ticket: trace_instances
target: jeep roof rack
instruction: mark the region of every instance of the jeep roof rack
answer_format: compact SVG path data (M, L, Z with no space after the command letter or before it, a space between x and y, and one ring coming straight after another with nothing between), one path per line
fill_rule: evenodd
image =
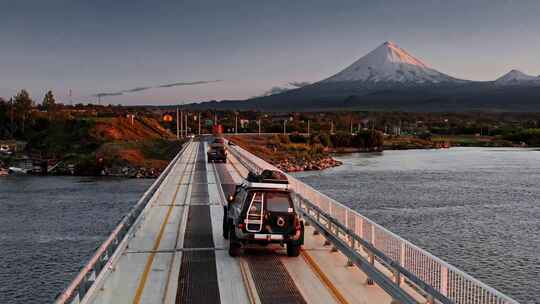
M286 175L283 173L279 171L275 170L263 170L263 172L262 173L258 175L251 172L248 174L247 179L248 182L257 183L264 183L283 184L287 184L289 183Z

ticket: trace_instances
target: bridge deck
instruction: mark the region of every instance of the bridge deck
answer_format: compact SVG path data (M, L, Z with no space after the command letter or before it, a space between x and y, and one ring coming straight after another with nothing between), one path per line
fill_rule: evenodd
M390 303L392 299L380 287L366 284L367 276L355 267L345 267L347 260L340 252L332 252L330 246L323 246L324 240L321 236L313 235L311 227L306 227L305 246L301 257L290 259L280 247L248 252L240 258L232 259L227 252L228 243L222 236L221 227L223 212L224 193L228 193L247 173L245 168L231 156L227 164L206 164L206 143L196 141L190 143L143 212L135 234L123 242L113 257L110 267L101 273L82 302L87 303Z

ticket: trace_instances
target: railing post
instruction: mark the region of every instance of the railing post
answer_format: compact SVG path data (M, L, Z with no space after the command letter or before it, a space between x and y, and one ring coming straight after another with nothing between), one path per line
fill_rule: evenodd
M328 223L327 227L330 233L332 233L332 228L331 223L327 218L327 225ZM323 246L327 246L331 245L330 241L326 238L325 239Z
M394 283L399 286L401 282L401 275L399 271L400 270L394 269L393 272L394 279Z
M368 262L373 266L374 266L375 258L374 254L370 251L368 251ZM374 285L373 279L372 279L369 277L368 276L366 283L368 285Z
M320 213L317 209L315 212L316 212L316 219L317 223L320 223ZM313 233L314 235L318 235L319 233L320 232L316 229L314 229Z
M354 253L356 250L356 243L354 238L352 238L354 237L350 235L348 236L351 248ZM347 267L352 267L354 265L352 260L349 257L346 264Z
M375 227L372 223L371 226L371 244L375 247L376 247L375 232Z
M441 273L440 271L441 279L440 277L441 287L440 291L444 296L448 296L448 269L446 266L442 265L441 266Z
M406 249L405 242L401 241L400 251L401 249L400 256L400 266L404 267L402 268L407 268L405 267L406 259ZM399 283L403 283L404 282L404 278L405 277L401 276L401 282Z

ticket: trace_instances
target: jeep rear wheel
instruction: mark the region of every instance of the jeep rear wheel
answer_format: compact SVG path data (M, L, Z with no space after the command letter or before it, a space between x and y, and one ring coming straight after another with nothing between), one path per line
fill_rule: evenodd
M290 242L288 242L286 247L287 251L287 255L290 257L298 257L300 253L301 246L298 244L293 244Z
M229 237L229 230L230 230L228 222L227 213L228 215L228 210L227 206L223 206L224 210L223 222L222 229L222 234L225 239L228 239Z
M229 247L228 252L231 257L236 257L240 255L241 251L241 244L237 242L234 233L234 229L229 229Z

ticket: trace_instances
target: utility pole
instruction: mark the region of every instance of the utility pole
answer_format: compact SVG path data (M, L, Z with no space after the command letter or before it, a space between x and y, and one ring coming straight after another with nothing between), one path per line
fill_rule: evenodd
M259 118L258 123L258 133L260 137L261 134L261 121Z
M310 120L308 120L307 131L308 138L310 135Z
M330 133L331 135L334 134L334 128L333 119L331 122L331 128Z
M238 120L238 114L235 113L235 134L238 134L238 128L237 130Z
M185 119L185 134L187 138L188 135L188 122L189 112L186 112Z
M283 126L284 130L283 128L283 134L286 135L287 134L286 131L286 124L287 120L285 118Z
M72 93L72 89L69 89L69 101L71 106L73 106Z
M180 137L183 137L183 111L181 111L180 114Z
M176 111L176 130L177 140L179 140L180 136L179 131L180 133L179 124L179 109L177 106Z
M198 134L201 135L201 116L199 112L198 115Z

